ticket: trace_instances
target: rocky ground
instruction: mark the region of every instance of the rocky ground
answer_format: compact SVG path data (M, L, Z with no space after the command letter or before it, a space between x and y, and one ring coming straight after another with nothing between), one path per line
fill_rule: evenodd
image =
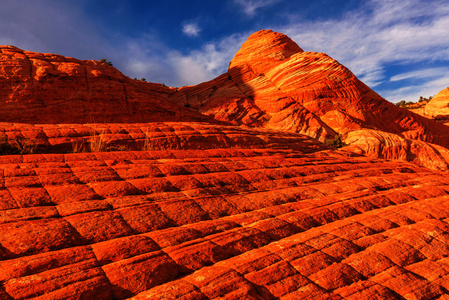
M141 299L313 299L328 297L356 299L370 299L378 297L385 299L432 299L446 294L449 271L449 224L449 179L445 176L411 164L368 159L364 157L349 157L348 153L326 149L309 138L297 141L296 149L243 149L239 147L208 150L179 150L9 156L0 157L1 180L0 243L1 293L8 299L28 299L38 297L49 299L122 299L135 296Z
M449 299L449 133L449 127L391 104L364 85L346 68L325 54L306 52L284 35L270 31L261 31L252 35L232 60L228 72L211 81L196 86L177 88L130 79L105 62L76 60L58 55L29 52L10 46L0 47L0 202L0 299L288 299Z

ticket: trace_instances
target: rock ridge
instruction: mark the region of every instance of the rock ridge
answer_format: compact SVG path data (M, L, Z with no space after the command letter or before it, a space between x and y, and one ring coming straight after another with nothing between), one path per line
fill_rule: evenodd
M304 51L285 35L266 30L253 34L235 56L228 71L215 79L195 86L176 89L157 84L131 80L109 65L96 61L81 61L56 55L23 51L14 47L0 47L0 150L29 145L35 154L0 155L0 299L106 299L260 300L327 299L449 299L449 180L446 171L449 160L449 150L443 148L448 138L445 126L395 108L361 82L346 68L325 54ZM122 152L104 148L78 153L66 153L79 143L102 144L113 147L128 146ZM321 142L335 136L350 144L338 150ZM105 123L92 123L88 118L100 115Z
M181 105L187 105L217 119L230 122L236 125L243 125L293 131L308 135L321 141L332 139L337 134L344 135L351 131L363 129L373 129L398 135L403 138L419 140L449 147L449 128L433 121L398 107L384 99L355 77L348 69L326 54L304 51L285 35L268 30L263 30L251 35L234 57L227 72L213 80L196 86L182 88L176 93L170 96L171 100Z
M449 124L449 87L439 92L439 93L427 103L424 109L424 114L430 118L432 118L440 122L445 124Z
M162 121L177 121L181 119L192 121L214 122L214 120L182 106L174 105L166 99L177 90L154 83L148 83L128 78L112 66L104 62L91 60L84 61L60 55L40 53L25 51L13 46L0 46L0 104L2 108L0 112L0 121L4 122L40 124L45 123L98 123L117 122L124 123Z

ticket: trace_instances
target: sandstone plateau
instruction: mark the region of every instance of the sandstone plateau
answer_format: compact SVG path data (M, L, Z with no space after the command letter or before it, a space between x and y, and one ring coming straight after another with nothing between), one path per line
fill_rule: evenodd
M346 68L325 54L305 52L285 35L265 30L253 34L237 53L226 73L208 82L178 89L129 79L110 65L96 61L82 61L57 55L28 52L11 46L2 46L0 56L0 152L7 155L0 156L0 299L230 299L449 299L449 179L446 172L449 164L449 127L400 108L386 101L359 80ZM322 142L341 138L348 145L338 150Z

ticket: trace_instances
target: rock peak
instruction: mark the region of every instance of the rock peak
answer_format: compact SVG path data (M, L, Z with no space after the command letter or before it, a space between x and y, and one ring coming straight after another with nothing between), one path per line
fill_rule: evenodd
M281 33L275 32L271 30L260 30L251 35L236 54L232 60L229 68L237 67L246 64L257 65L263 62L265 65L270 62L278 64L277 63L286 59L295 54L303 51L296 43L287 36Z

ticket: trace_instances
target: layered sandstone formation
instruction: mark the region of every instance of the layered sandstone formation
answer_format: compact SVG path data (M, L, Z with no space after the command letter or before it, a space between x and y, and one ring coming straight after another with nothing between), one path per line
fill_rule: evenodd
M157 299L207 300L212 299L449 299L449 179L446 172L449 161L448 127L418 116L388 103L362 83L347 69L325 54L306 52L284 35L270 31L261 31L251 36L231 62L228 72L209 82L179 89L129 79L111 66L97 61L81 61L56 55L32 53L7 46L0 48L0 154L0 180L0 299ZM320 143L337 135L349 145L339 150Z
M12 46L0 46L0 122L13 122L39 124L44 123L89 123L122 122L133 123L137 122L174 121L181 119L188 121L213 121L194 111L173 104L165 99L177 89L166 87L160 84L150 83L130 79L107 63L99 61L83 61L59 55L38 53L22 50Z
M348 133L344 142L350 145L344 148L347 151L364 155L368 157L411 162L417 165L425 167L434 170L448 171L449 167L449 150L441 146L411 139L406 139L394 134L379 131L363 129Z
M437 94L425 107L425 114L429 117L434 119L442 123L449 124L449 87L448 87Z
M353 130L366 129L374 129L399 135L404 138L416 139L449 147L449 128L396 106L385 100L356 78L349 70L324 53L305 52L287 36L268 30L262 30L251 35L231 61L228 72L211 81L192 87L182 88L169 98L174 102L194 108L217 119L250 126L272 128L302 133L322 141L333 138L336 133L344 134Z
M316 149L310 152L310 138L296 141L306 149L242 149L238 147L212 150L183 150L8 156L0 157L0 233L0 299L192 299L405 299L443 299L448 296L449 257L449 178L410 164L349 157L343 152Z
M54 153L98 152L117 151L163 150L167 149L174 150L190 149L201 150L223 148L232 148L236 147L246 149L275 148L279 149L286 148L310 152L332 148L320 142L292 132L281 132L263 129L248 129L235 126L228 126L189 122L142 123L124 124L119 123L97 124L49 124L41 125L0 123L0 152L3 146L5 154L31 154ZM308 151L306 146L311 147Z

